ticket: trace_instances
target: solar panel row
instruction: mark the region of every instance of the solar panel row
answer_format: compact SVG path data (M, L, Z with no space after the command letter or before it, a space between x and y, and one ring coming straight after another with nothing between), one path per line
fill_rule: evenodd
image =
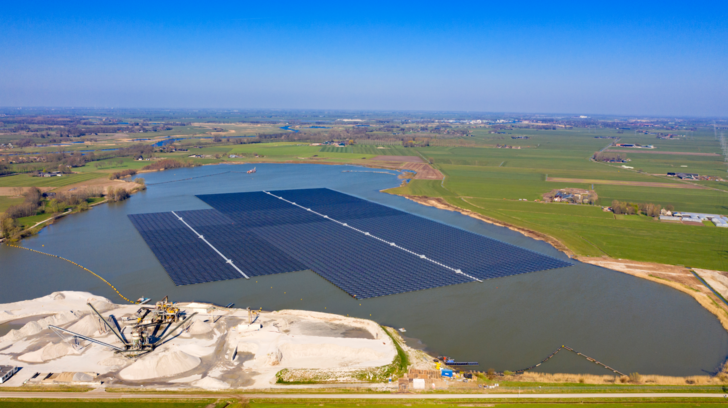
M473 279L344 226L264 192L251 192L197 196L216 210L176 212L193 228L248 275L254 276L311 269L354 297L367 298L469 282ZM273 194L404 248L480 279L492 278L568 266L566 262L354 197L327 189L273 191ZM177 285L241 277L213 249L200 241L194 233L173 216L165 213L130 216L134 224ZM192 267L201 268L196 274Z

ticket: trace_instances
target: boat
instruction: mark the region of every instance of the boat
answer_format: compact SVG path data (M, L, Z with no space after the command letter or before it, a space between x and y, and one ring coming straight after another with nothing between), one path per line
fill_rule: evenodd
M404 333L407 331L403 328L399 328L398 330L402 333Z
M252 169L247 171L248 174L256 173L256 168L254 168Z
M478 362L458 362L453 359L446 356L438 356L438 359L444 363L445 365L452 366L460 366L475 365L479 365Z
M137 301L138 304L145 304L149 302L152 299L144 297L140 297Z

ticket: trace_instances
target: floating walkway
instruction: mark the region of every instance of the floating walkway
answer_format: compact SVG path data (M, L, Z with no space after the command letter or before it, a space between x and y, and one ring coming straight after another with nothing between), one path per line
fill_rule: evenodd
M6 244L7 246L26 250L40 254L60 259L67 262L72 264L92 274L104 282L108 285L122 298L132 304L137 303L132 301L124 296L110 283L102 277L87 268L68 259L55 255L39 251L32 249L11 244Z
M593 363L622 376L626 376L627 375L592 358L574 350L567 346L563 345L537 364L524 369L516 370L515 373L519 374L523 374L524 372L538 367L552 358L562 350L567 350L572 352L580 356Z

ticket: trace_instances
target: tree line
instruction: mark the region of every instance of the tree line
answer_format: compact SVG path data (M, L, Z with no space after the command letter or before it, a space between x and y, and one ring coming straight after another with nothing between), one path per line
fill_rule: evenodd
M648 203L635 203L621 202L615 199L612 203L611 207L614 214L624 214L631 215L640 214L652 217L656 217L660 215L662 208L662 206L658 204ZM671 205L666 205L665 208L668 211L673 211L674 207Z

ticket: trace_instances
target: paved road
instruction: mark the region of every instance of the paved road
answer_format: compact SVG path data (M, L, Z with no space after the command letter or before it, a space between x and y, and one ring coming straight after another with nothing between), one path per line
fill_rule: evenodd
M541 394L404 394L154 394L132 393L110 393L95 391L78 393L70 392L0 392L0 399L19 398L74 399L195 399L238 398L242 397L248 399L312 399L316 400L335 399L427 399L437 400L458 399L478 399L482 400L495 399L514 399L518 398L529 399L581 399L604 398L727 398L721 393L597 393Z

